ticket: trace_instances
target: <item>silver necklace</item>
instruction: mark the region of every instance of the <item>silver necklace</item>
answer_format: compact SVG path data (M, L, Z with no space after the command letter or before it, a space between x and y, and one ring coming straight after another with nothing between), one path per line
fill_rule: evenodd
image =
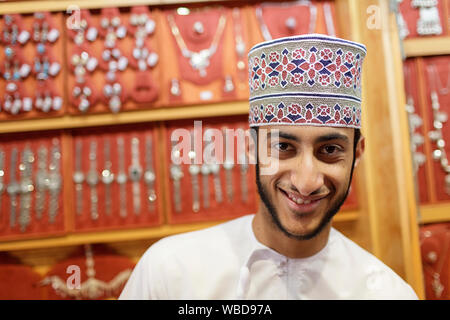
M173 16L169 14L167 17L171 30L176 42L180 49L183 56L188 59L190 64L192 68L198 71L200 76L204 78L207 74L206 70L210 64L210 60L216 51L221 37L223 33L225 27L226 21L226 17L225 13L220 16L216 32L211 43L210 47L197 52L192 51L188 49L186 43L182 37L178 27L176 24Z

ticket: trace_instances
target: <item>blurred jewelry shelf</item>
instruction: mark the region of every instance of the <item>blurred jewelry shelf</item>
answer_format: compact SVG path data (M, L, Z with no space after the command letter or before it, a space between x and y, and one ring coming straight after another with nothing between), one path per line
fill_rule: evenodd
M436 37L422 38L408 39L403 41L403 46L406 57L430 56L431 55L443 55L450 54L450 35L445 37Z
M160 226L149 228L106 231L94 231L79 233L70 233L63 236L56 236L44 238L40 235L33 239L19 240L12 240L8 241L0 240L0 251L32 250L37 249L73 246L91 243L111 243L131 241L159 239L171 235L198 230L216 225L226 221L223 220L219 221L213 221L197 223L174 225L165 224ZM334 222L356 221L359 215L358 211L343 211L335 215Z
M426 224L427 223L446 222L450 222L450 203L446 203L444 204L421 205L420 208L420 214L421 216L420 223Z
M11 1L0 3L0 14L27 13L32 13L40 11L65 11L75 6L81 9L89 9L111 7L126 7L142 5L154 6L163 5L180 5L192 3L211 3L211 0L184 0L180 1L174 0L133 0L129 1L121 0L111 0L107 1L101 0L77 0L71 1L61 0L59 1ZM222 0L219 2L225 2L228 0Z
M61 117L32 119L8 120L0 122L0 133L26 132L33 131L64 129L121 124L125 124L145 122L184 119L224 116L241 115L248 114L248 101L232 102L211 104L152 109L128 111L115 114L110 113L100 114L66 115Z

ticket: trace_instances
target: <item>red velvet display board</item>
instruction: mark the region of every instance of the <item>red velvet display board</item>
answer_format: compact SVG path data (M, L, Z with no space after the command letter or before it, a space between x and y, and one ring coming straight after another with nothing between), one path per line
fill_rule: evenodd
M36 175L38 171L38 150L41 146L45 146L48 151L48 158L46 166L48 172L51 158L51 150L54 142L59 146L61 154L59 174L63 175L63 159L64 153L60 133L56 132L41 132L38 136L31 133L21 133L9 134L0 136L0 147L5 153L4 183L8 186L10 182L11 154L13 148L17 148L17 159L15 169L16 171L15 180L20 183L20 173L19 166L22 161L22 152L27 145L32 151L34 159L32 166L32 176L34 189L31 193L30 222L28 226L22 231L19 225L19 221L21 201L21 193L17 194L16 198L17 204L15 226L11 228L10 224L11 200L10 196L6 191L1 195L2 199L0 211L0 238L4 240L9 240L65 234L66 226L65 218L66 211L65 204L63 200L64 189L63 184L66 177L62 176L62 182L61 189L58 196L58 209L53 224L49 220L49 194L48 189L45 193L43 212L42 216L39 220L36 213Z
M426 299L437 300L446 300L450 299L450 243L450 223L440 223L422 226L420 229L420 235L421 251L425 283ZM441 290L437 289L441 286Z
M118 127L79 129L73 132L72 146L73 152L71 173L75 172L76 150L77 140L82 142L81 160L81 169L86 178L90 168L89 152L91 141L97 142L96 158L97 172L99 176L99 182L96 187L98 199L98 219L93 219L91 215L91 187L84 181L82 185L82 209L81 214L76 214L77 196L74 183L72 180L72 208L75 231L103 230L156 226L162 222L162 208L161 179L159 175L161 163L159 159L158 146L159 139L155 132L153 125L147 124L143 125L133 125ZM132 162L131 141L134 137L139 139L139 162L142 169L142 175L138 183L140 192L140 211L135 214L133 202L133 183L130 179L129 168ZM156 177L155 184L156 199L154 203L154 208L150 210L147 194L147 186L144 181L144 173L146 169L146 136L152 137L152 162ZM126 216L121 216L120 211L121 202L120 189L117 179L119 170L119 153L117 141L119 137L123 138L124 144L124 168L127 175L127 181L125 185ZM111 213L106 212L106 187L101 181L101 174L105 166L104 145L109 139L111 168L114 175L114 181L110 185Z
M82 185L82 214L76 214L77 198L74 181L72 181L72 214L74 221L74 230L79 231L89 231L156 226L162 223L162 201L160 169L161 164L158 151L159 138L153 124L137 124L118 127L104 127L73 130L71 172L75 173L76 149L77 140L82 142L81 160L81 169L86 178L90 168L89 154L91 141L95 141L97 145L96 154L96 171L99 176L99 182L96 187L98 198L98 219L91 219L91 187L84 181ZM134 137L139 139L139 163L143 170L139 182L141 210L138 214L134 212L133 199L133 183L130 179L129 168L132 162L131 141ZM152 162L156 177L155 184L156 198L153 211L148 207L147 186L144 181L143 176L146 169L146 136L152 136ZM105 186L101 181L101 175L105 162L104 146L106 140L109 140L110 150L110 159L115 180L110 184L111 214L106 213ZM117 179L119 168L119 154L117 140L121 136L124 141L124 168L127 175L127 181L125 185L126 198L126 216L122 217L120 213L120 189Z
M128 66L122 71L118 70L115 77L122 86L121 96L122 104L119 112L130 110L159 107L163 104L160 93L160 82L163 75L161 58L164 54L162 50L163 46L160 37L159 14L157 9L151 10L146 7L129 7L127 8L107 8L100 10L81 10L81 17L86 19L89 27L93 27L98 30L98 34L94 41L85 40L83 44L79 46L75 44L74 39L76 32L69 29L67 37L67 66L71 71L68 76L68 83L67 87L69 100L72 102L68 112L75 114L83 113L77 108L77 102L72 93L75 84L74 69L71 63L73 54L80 53L86 49L89 54L97 59L98 65L92 72L86 71L92 90L96 97L86 113L109 113L108 99L104 96L104 86L108 83L107 74L109 67L109 62L105 61L102 55L105 49L105 39L107 32L101 25L104 18L111 20L116 17L120 18L120 25L127 30L125 38L117 38L115 48L119 49L121 54L128 59ZM147 66L147 71L138 71L137 63L132 51L136 48L135 42L136 26L131 25L131 17L133 13L146 15L155 22L154 31L144 38L144 47L150 51L158 54L158 61L153 67ZM68 14L65 18L71 18Z
M423 58L423 71L425 87L425 109L426 115L424 119L428 124L428 130L430 131L434 129L433 124L434 120L433 116L431 100L431 91L434 90L434 79L428 72L429 66L435 66L440 80L440 84L447 87L447 92L450 85L449 79L450 67L450 56L436 56L436 57ZM434 192L437 202L450 201L450 189L447 194L445 183L445 178L446 174L439 161L434 160L431 156L429 160L431 163L431 170L430 175L432 173L435 187ZM439 100L440 110L450 116L450 92L445 93L437 91ZM450 124L448 120L442 124L443 125L442 129L443 139L446 143L444 148L448 158L450 155ZM431 148L430 153L437 148L435 142L432 142L430 148Z
M42 279L40 275L32 269L32 267L23 264L17 259L3 252L0 255L0 300L40 300L44 298L45 289L38 284Z

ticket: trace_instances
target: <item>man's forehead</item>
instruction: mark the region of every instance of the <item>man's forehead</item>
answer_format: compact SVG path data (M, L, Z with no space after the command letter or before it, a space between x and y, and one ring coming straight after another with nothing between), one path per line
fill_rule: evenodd
M317 140L321 138L332 139L352 140L354 136L354 129L345 127L336 127L314 126L303 125L299 126L283 125L275 125L271 126L263 126L259 127L260 137L264 136L268 138L273 137L278 135L282 138L284 138L301 141L304 140Z

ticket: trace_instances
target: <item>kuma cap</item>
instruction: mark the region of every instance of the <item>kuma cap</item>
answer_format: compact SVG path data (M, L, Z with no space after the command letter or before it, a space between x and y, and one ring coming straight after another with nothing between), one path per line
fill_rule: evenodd
M249 126L254 127L268 125L307 125L361 128L361 73L363 60L366 55L366 47L359 43L330 36L315 34L307 34L298 36L281 38L260 43L251 48L248 55L250 97Z

